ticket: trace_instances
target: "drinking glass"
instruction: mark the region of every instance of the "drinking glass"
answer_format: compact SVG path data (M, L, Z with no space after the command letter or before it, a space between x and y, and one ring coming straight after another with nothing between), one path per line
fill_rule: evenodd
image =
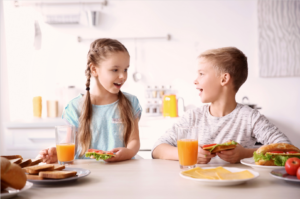
M75 135L76 127L74 126L68 125L66 126L55 126L56 146L57 153L58 163L62 165L68 164L72 164L74 160L75 152Z
M186 127L178 126L177 128L176 126L177 138L177 144L178 152L180 167L182 169L188 169L195 168L196 166L198 154L198 136L199 130L200 128L195 126L191 127Z

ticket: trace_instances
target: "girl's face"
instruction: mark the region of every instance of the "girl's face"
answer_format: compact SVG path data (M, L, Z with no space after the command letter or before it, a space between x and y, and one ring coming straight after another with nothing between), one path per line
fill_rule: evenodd
M210 103L215 101L218 99L221 92L221 87L222 89L221 83L221 79L220 75L217 75L217 73L213 66L213 64L211 61L207 60L204 58L200 58L199 60L197 70L198 68L197 74L198 72L197 78L194 82L195 86L196 84L196 90L197 88L200 92L199 97L200 95L202 103Z
M92 74L100 84L99 86L104 88L106 90L111 93L116 94L120 91L120 89L127 79L127 71L129 67L130 58L127 52L115 52L107 55L106 59L101 61L101 62L100 66L94 67L91 68L92 72Z

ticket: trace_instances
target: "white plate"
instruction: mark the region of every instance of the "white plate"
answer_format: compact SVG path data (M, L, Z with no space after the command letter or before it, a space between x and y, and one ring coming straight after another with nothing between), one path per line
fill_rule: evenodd
M31 188L33 184L32 183L27 181L24 187L22 188L24 189L19 190L11 188L10 187L5 190L9 192L7 193L1 193L1 197L0 198L4 199L9 198L10 198L17 195L18 194Z
M249 166L258 171L266 172L270 172L275 169L284 168L284 166L268 166L260 165L256 165L254 159L252 158L244 158L246 159L242 159L241 162L243 164Z
M70 168L66 168L62 171L77 171L77 172L76 176L62 179L52 179L34 180L28 180L30 179L26 180L35 184L55 184L63 182L70 182L75 181L80 178L82 178L88 176L91 172L89 170L80 168L74 168L68 167Z
M276 169L270 172L271 176L272 176L279 179L292 182L296 182L300 183L300 180L296 178L298 177L287 174L286 170L284 169L286 168L281 168L283 169Z
M232 172L238 172L242 171L247 170L253 174L254 176L253 178L238 180L218 180L200 179L193 178L186 176L184 176L180 171L179 175L184 178L190 180L191 180L195 182L203 185L220 186L229 186L234 185L241 184L248 181L252 180L258 177L259 175L259 173L252 170L235 168L227 167L222 167ZM201 169L210 169L215 168L217 167L204 167Z

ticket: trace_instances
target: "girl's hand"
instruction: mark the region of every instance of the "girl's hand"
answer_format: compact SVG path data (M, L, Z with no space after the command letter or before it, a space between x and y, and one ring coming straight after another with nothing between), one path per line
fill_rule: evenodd
M208 151L202 149L202 146L198 146L198 157L197 164L206 164L210 162L211 158L216 156L216 154L212 154Z
M39 155L35 158L39 158L43 159L43 162L48 164L52 163L56 163L57 161L57 154L56 147L52 147L45 149L39 152Z
M132 158L130 154L133 152L129 149L124 147L118 147L120 148L115 148L110 151L116 154L115 157L110 158L106 160L103 161L110 162L115 162L120 161L127 160Z
M243 154L245 154L244 151L245 153L245 148L244 148L239 144L237 144L236 148L229 150L222 151L218 152L217 153L218 156L225 161L226 161L232 164L237 163L242 159L243 159Z

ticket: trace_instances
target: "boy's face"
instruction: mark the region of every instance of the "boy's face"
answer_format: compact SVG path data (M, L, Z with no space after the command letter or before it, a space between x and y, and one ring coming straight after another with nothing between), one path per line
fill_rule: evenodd
M197 72L197 78L194 82L196 86L196 87L200 92L199 97L200 95L202 103L208 103L216 101L219 97L221 93L221 87L222 89L221 82L221 76L217 75L217 71L214 69L213 64L212 62L204 58L200 58L198 61Z

